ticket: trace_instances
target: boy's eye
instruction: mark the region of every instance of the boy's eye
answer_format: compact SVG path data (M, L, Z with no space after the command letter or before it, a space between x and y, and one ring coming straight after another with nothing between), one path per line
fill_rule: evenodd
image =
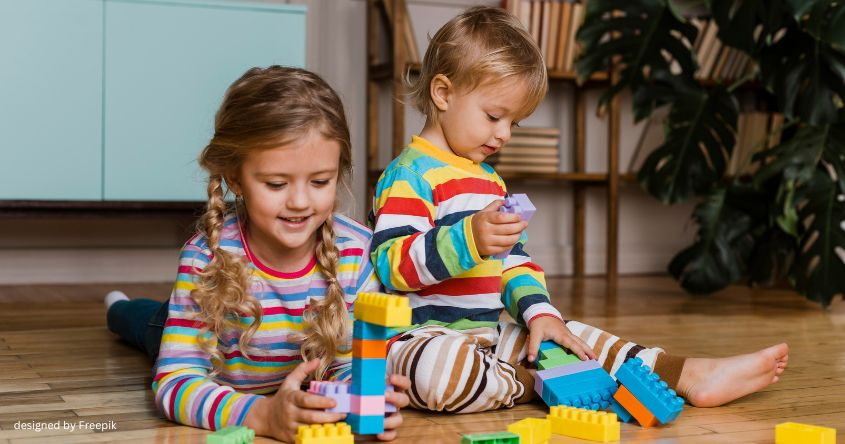
M287 183L279 182L267 182L266 184L268 188L272 189L273 190L278 190L283 188L286 184Z
M493 122L495 122L499 121L500 118L489 114L487 114L488 119Z
M511 126L514 127L520 127L519 122L513 121L515 122L512 122Z

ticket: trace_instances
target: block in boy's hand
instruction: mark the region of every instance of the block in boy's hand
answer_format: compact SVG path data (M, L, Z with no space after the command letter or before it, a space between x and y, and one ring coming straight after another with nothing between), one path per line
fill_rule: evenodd
M499 212L516 214L520 216L521 220L528 222L533 216L536 210L536 209L528 198L526 194L515 194L505 198L504 203L499 209ZM503 259L507 257L510 251L506 251L495 255L492 257L498 259Z

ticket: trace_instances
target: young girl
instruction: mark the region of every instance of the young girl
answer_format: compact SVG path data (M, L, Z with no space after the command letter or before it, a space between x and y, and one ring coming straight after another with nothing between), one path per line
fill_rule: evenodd
M422 131L385 170L377 186L372 216L375 227L371 258L386 289L408 296L417 328L395 339L388 356L388 367L411 378L410 400L413 407L456 412L474 412L512 406L533 397L534 376L530 369L542 340L553 340L584 359L596 359L613 375L625 360L638 356L694 406L719 405L774 383L786 367L788 347L783 343L751 354L720 359L695 359L669 355L659 348L647 348L576 321L568 321L551 305L542 270L526 251L525 223L516 215L497 211L507 191L504 181L484 160L509 142L512 126L532 113L546 94L548 77L539 48L517 19L500 8L474 7L449 21L432 37L411 95L413 103L427 117ZM519 323L498 322L503 308ZM504 260L490 257L505 252Z
M299 390L308 374L320 378L341 379L350 377L350 308L358 292L377 291L380 287L368 258L371 231L351 219L334 213L338 184L346 185L351 171L351 147L343 107L335 92L317 75L301 69L274 66L264 69L252 68L230 87L216 116L214 136L198 160L209 175L207 209L198 226L198 233L182 247L177 279L168 305L146 300L118 301L109 306L108 327L157 358L153 386L157 406L170 420L213 430L230 425L246 425L259 434L293 443L299 424L337 422L346 415L322 411L335 405L334 400ZM394 374L389 380L398 390L386 395L388 401L402 408L408 404L408 379ZM386 418L383 440L392 439L403 418L398 414ZM107 303L123 297L114 293L107 296ZM225 201L228 192L234 193L234 205Z

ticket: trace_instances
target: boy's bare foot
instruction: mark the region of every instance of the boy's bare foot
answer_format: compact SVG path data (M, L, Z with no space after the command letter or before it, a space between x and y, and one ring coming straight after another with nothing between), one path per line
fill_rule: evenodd
M678 393L691 404L697 407L712 407L722 405L746 395L753 393L777 381L787 366L789 348L785 342L752 353L722 358L686 358L678 385Z

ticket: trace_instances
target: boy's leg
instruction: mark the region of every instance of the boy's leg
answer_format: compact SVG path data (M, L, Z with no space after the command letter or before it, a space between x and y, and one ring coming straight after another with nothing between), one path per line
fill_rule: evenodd
M497 340L497 331L492 328L482 328L464 331L457 331L431 325L404 334L391 345L388 356L388 369L411 378L411 387L408 393L412 407L421 409L459 413L477 412L513 406L516 401L532 388L521 381L516 369L512 364L500 359L491 351Z
M148 333L151 321L157 321L162 309L166 320L167 308L168 304L148 299L135 299L115 302L109 308L107 314L107 325L109 330L118 335L126 342L144 352L154 360L158 353L158 344L153 345ZM158 339L160 343L161 334L159 329Z

